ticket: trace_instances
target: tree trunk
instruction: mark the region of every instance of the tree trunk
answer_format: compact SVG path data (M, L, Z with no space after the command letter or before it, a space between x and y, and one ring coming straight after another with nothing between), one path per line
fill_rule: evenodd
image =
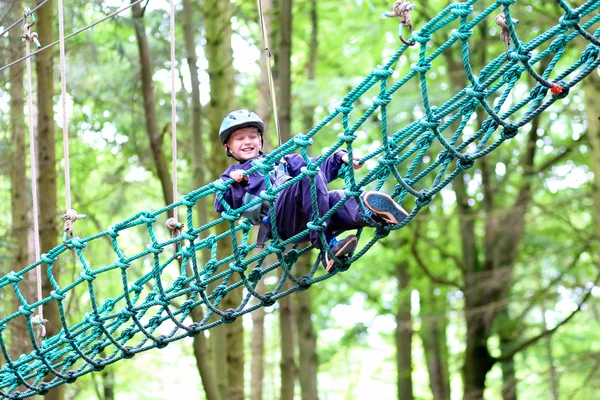
M420 293L421 302L420 307L422 318L421 338L422 338L429 376L431 390L435 400L450 400L450 389L448 365L448 350L446 338L446 331L447 325L446 310L447 304L444 291L437 295L435 294L433 285L429 284L427 290Z
M144 10L139 3L132 6L132 14L138 46L140 61L142 88L144 111L147 133L156 169L157 176L161 182L163 197L165 204L171 204L173 201L173 193L171 177L165 155L162 149L162 135L159 131L155 107L154 88L152 78L153 74L152 59L145 29L144 16ZM173 211L169 210L169 216L173 216ZM134 0L130 1L134 4Z
M299 355L298 366L298 375L302 392L302 400L315 400L319 399L317 380L317 372L319 365L319 360L317 352L317 337L312 320L312 290L307 290L296 294L297 308L298 344ZM309 84L315 80L315 74L318 51L318 29L317 6L316 0L311 0L310 7L311 34L310 39L310 52L306 69ZM308 132L314 125L314 109L313 105L307 105L302 111L302 122L304 131ZM298 276L307 275L311 269L311 255L307 254L299 258L295 267Z
M253 324L251 347L251 400L263 400L264 373L264 344L265 338L264 321L266 313L262 307L251 313ZM265 130L263 133L263 152L267 153L271 147L267 128L272 114L271 91L268 76L267 62L271 62L271 59L266 57L264 46L261 50L261 56L259 61L260 71L258 86L257 114L262 118L265 123ZM270 44L272 43L273 9L273 0L263 0L262 4L265 27L265 32ZM256 289L258 293L265 293L265 288L264 281L262 278L258 283ZM265 261L270 264L271 255Z
M280 371L281 369L281 387L280 400L293 400L296 374L295 351L294 318L295 313L292 304L291 296L287 296L279 300L279 310L281 350ZM291 288L291 282L289 279L284 285L283 291Z
M317 374L318 364L318 355L316 347L316 336L311 318L312 314L312 290L307 290L295 293L296 307L297 311L296 316L298 336L298 342L299 364L298 373L302 394L302 400L318 400ZM297 276L307 275L311 269L311 261L310 254L306 254L299 258L294 268L297 272Z
M291 59L292 33L292 0L280 0L279 7L279 25L280 35L278 64L279 88L279 113L281 133L281 141L286 142L291 136Z
M318 394L317 376L318 368L317 340L312 320L312 290L306 290L296 294L297 320L299 355L299 363L298 372L302 395L302 400L318 400ZM311 27L310 52L306 70L309 84L315 80L316 62L318 51L318 23L316 5L316 0L311 0L311 8L310 13ZM311 104L302 109L303 131L308 132L314 124L314 108ZM311 269L311 260L310 255L306 254L299 259L296 264L297 276L307 275Z
M263 400L264 363L264 341L265 337L264 322L266 312L263 307L261 307L251 313L253 324L251 345L251 393L250 400ZM260 293L265 293L264 279L261 279L256 286L256 290Z
M233 58L231 43L232 31L230 21L232 13L232 6L229 1L211 0L206 0L203 4L206 38L205 50L208 63L208 72L210 80L210 100L207 113L210 128L208 141L211 145L211 155L208 164L211 175L216 178L227 168L227 159L218 135L218 131L222 120L232 108L232 100L234 96L234 72L232 62ZM214 353L217 383L222 399L235 400L244 398L244 386L243 327L240 317L234 323L213 328L210 335L211 347ZM237 307L241 302L242 290L230 291L219 306L224 310ZM231 254L231 242L228 238L219 243L217 255L220 260ZM228 223L217 227L217 234L229 228ZM234 275L228 284L233 284L239 277Z
M101 375L103 386L103 400L115 400L115 373L114 368L107 368L101 371Z
M206 185L206 163L201 124L200 82L197 64L196 47L194 38L196 30L193 19L194 12L191 0L183 0L183 28L186 57L191 79L191 100L192 106L190 110L192 147L193 151L192 160L192 175L195 189ZM194 354L198 371L200 375L207 400L220 400L214 369L211 362L211 353L205 333L202 332L193 338ZM208 223L208 212L206 198L200 198L196 207L199 227ZM191 317L195 323L203 319L202 309L198 307L191 311ZM202 250L202 260L205 264L210 258L210 250ZM193 273L190 263L186 266L189 277ZM205 232L202 237L206 236Z
M57 245L58 231L57 227L58 219L56 170L55 137L55 129L53 105L54 86L53 63L53 52L42 52L36 56L37 89L38 109L38 168L45 173L38 173L40 245L42 253L51 249ZM46 5L37 11L37 32L40 38L53 38L53 12L54 8L53 1L49 1ZM50 337L58 333L61 329L60 316L57 302L53 301L44 306L44 316L48 321L47 336ZM64 388L62 385L53 389L44 397L48 400L62 400L64 396ZM43 273L43 296L48 297L53 288L45 273ZM60 268L59 263L53 263L52 273L55 279L59 282ZM52 379L51 373L47 378ZM43 270L46 265L41 265Z
M600 257L600 111L600 78L597 74L593 73L588 76L585 86L583 85L585 96L585 109L588 115L587 121L588 123L588 134L590 145L590 165L591 169L594 173L593 194L594 201L596 234L595 247L596 256Z
M12 152L11 175L11 236L13 240L13 270L19 270L28 265L28 235L29 231L27 183L26 170L26 159L24 111L24 91L23 78L24 62L10 68L10 107ZM16 318L10 325L10 357L16 361L21 354L26 354L33 350L24 318ZM25 275L19 285L20 290L29 303L37 301L35 294L35 270ZM22 55L23 43L16 31L10 33L10 60L19 59ZM22 16L22 0L15 0L12 6L12 19L17 19ZM22 305L12 290L13 313ZM25 387L19 387L17 391L24 391ZM3 274L9 271L3 270Z
M469 206L465 186L463 173L454 180L453 184L457 197L457 206L460 222L459 220L462 247L465 289L465 311L467 332L465 358L463 368L464 400L473 400L482 399L485 386L485 377L494 364L493 359L489 353L487 343L491 330L491 318L480 310L480 306L488 304L485 293L479 281L480 272L477 260L477 250L475 240L473 209Z
M290 139L291 131L291 55L292 7L291 0L280 0L279 19L280 34L278 66L280 87L279 95L280 127L281 141L285 142ZM280 327L281 339L281 400L293 400L296 375L296 369L294 353L295 343L293 339L294 325L293 305L291 297L287 296L279 300ZM289 288L289 280L284 287Z
M396 265L396 273L398 281L398 309L396 315L396 350L397 372L397 398L403 400L414 400L412 380L412 335L413 333L411 315L411 295L409 286L410 278L410 274L408 270L408 263L401 262Z

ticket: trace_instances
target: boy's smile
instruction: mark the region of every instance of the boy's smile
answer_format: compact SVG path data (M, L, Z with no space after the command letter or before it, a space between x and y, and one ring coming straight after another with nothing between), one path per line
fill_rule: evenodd
M224 146L236 158L242 161L246 161L254 158L259 155L262 147L262 137L256 128L252 127L246 127L237 130L231 134L230 138Z

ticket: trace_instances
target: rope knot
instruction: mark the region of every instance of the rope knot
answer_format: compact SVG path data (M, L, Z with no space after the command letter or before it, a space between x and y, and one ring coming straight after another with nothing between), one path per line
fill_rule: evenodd
M386 78L392 75L393 74L393 70L389 68L385 68L380 65L373 69L372 74L377 77L382 78Z
M212 293L215 297L216 298L224 298L227 293L227 287L225 284L221 284L216 287L215 288Z
M416 142L416 147L420 149L426 149L430 147L435 137L436 136L429 132L419 138Z
M185 226L182 223L178 222L176 218L171 217L166 220L165 225L166 226L168 230L179 233L178 232Z
M377 106L385 106L391 102L392 101L392 97L389 95L381 95L372 99L373 103L373 104Z
M458 17L466 17L470 15L473 11L473 7L471 6L467 6L463 4L454 4L452 9L451 12L452 14Z
M599 47L591 44L590 45L589 44L581 55L580 60L584 63L590 63L596 60L598 56L600 50Z
M78 214L75 209L70 209L61 217L64 222L64 232L71 237L73 233L74 224L77 220L84 219L88 216L84 214Z
M265 307L269 307L274 305L276 301L273 297L274 297L274 293L270 292L266 292L261 300L262 305Z
M312 280L310 276L306 275L302 275L297 281L298 288L300 291L304 291L310 288L312 284Z
M504 126L504 127L501 133L501 137L505 140L511 139L515 137L517 135L518 131L518 126L511 122Z
M9 282L14 283L19 282L24 279L23 278L23 277L19 275L12 271L5 276L5 277Z
M221 214L222 217L226 220L232 222L238 220L240 217L241 219L241 214L238 212L233 211L227 212L228 211L223 211Z
M508 58L510 43L510 39L511 41L510 35L509 26L507 22L505 13L500 13L495 19L495 23L501 28L500 33L500 38L505 44L505 49ZM518 24L518 20L511 18L511 24ZM515 1L511 0L509 1Z
M297 134L293 139L294 144L301 147L307 147L312 145L313 144L313 140L311 138L307 138L306 135L301 134Z
M169 343L168 338L164 335L162 335L158 337L156 341L157 348L160 349L165 348Z
M568 95L570 88L566 86L565 82L559 81L557 82L552 83L551 88L551 92L553 93L554 97L562 99Z
M162 247L158 247L158 244L151 243L153 244L147 244L146 248L149 252L154 254L157 255L163 252L164 248Z
M564 48L567 42L567 37L568 36L563 33L559 34L551 43L549 47L552 52L557 53Z
M229 269L240 274L244 273L247 268L247 265L246 267L238 265L237 262L233 262L229 264Z
M347 134L341 133L337 135L338 139L346 143L352 143L357 137L356 135L352 134Z
M39 49L40 45L38 39L38 34L34 32L31 32L31 28L35 23L35 19L34 14L30 12L29 8L26 8L23 19L23 28L24 32L21 36L22 40L27 41L25 42L34 43ZM31 23L27 23L28 17L31 17L32 21Z
M236 314L235 316L236 311L233 309L227 309L223 314L223 315L222 319L224 323L229 324L234 323L237 318Z
M44 319L43 316L39 315L35 315L31 320L32 324L37 326L38 335L41 339L46 337L46 325L48 322L48 320Z
M403 38L401 32L402 27L404 26L408 27L411 31L413 30L412 21L410 13L416 6L407 0L399 0L394 2L393 11L384 13L382 17L395 18L400 18L399 27L399 37L402 42L407 45L412 45Z
M411 64L410 68L411 70L422 74L427 72L432 67L432 63L430 62L424 62L424 60L419 60L419 62Z
M559 23L563 28L568 29L574 28L579 22L580 20L580 16L576 13L570 11L565 14L559 18Z
M465 89L465 93L469 96L475 98L481 102L487 95L487 90L485 89L480 89L473 87L468 87Z
M531 57L531 53L527 52L523 54L513 51L509 51L511 52L508 52L507 56L510 61L519 61L524 62L528 61Z
M462 171L469 169L474 165L475 161L474 159L467 155L457 160L457 167Z
M181 204L189 208L196 206L197 200L194 196L190 196L189 194L180 199Z
M342 104L335 108L335 111L340 112L338 113L346 114L350 113L353 109L353 107L350 103L350 105L346 105Z
M468 40L473 33L473 29L463 29L466 27L462 24L459 29L454 29L451 31L451 35L455 38L464 41Z
M250 273L247 278L251 283L256 283L260 280L262 276L262 272L263 272L261 268L254 268Z
M418 197L416 201L416 205L419 207L424 207L431 203L432 199L432 197L431 193L427 190L423 190L419 192Z

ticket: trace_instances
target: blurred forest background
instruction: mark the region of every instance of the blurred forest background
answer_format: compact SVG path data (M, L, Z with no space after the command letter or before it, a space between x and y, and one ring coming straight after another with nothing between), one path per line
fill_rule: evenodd
M600 260L600 77L596 72L505 144L463 173L407 226L382 240L347 271L229 324L115 364L49 392L47 399L146 399L322 399L600 399L600 289L598 279ZM76 224L75 234L85 238L143 209L156 210L172 202L170 163L169 3L155 0L142 3L66 41L72 206L89 218ZM257 6L254 1L182 0L176 2L177 68L177 119L179 150L179 192L184 194L216 179L229 163L218 140L218 126L228 111L240 108L255 110L268 123L266 149L277 147ZM270 43L283 139L308 130L332 111L355 85L399 48L398 20L380 18L393 4L388 0L262 0ZM0 210L0 274L21 269L33 261L24 61L0 72ZM65 207L58 45L33 57L34 106L39 168L41 252L59 244ZM432 105L441 105L467 84L458 45L440 55L427 75ZM511 8L521 40L525 42L554 25L563 13L555 1L520 0ZM65 32L73 32L130 3L116 0L71 0L65 3ZM424 115L418 79L412 81L395 95L388 107L390 133ZM478 25L468 43L475 73L506 49L491 18ZM34 28L43 46L58 39L56 0L38 9ZM0 39L0 66L25 55L20 26ZM37 3L18 0L0 0L0 30L6 28ZM373 117L360 132L355 146L363 156L380 145L380 121ZM446 0L421 0L411 14L416 30L449 4ZM24 327L17 324L1 334L10 341L12 358L31 349ZM310 151L317 156L338 139L340 125L319 132ZM89 300L84 291L68 303L68 317L80 322ZM392 79L404 76L418 59L418 46L401 56ZM60 265L61 283L69 283L82 273L76 260ZM0 292L0 313L7 316L19 306L9 290ZM85 257L107 263L115 259L108 242ZM564 58L573 63L588 43L579 37L569 45ZM198 222L214 219L211 201L198 203ZM118 278L101 286L107 297L122 290ZM296 264L299 276L313 264L316 251ZM47 306L50 335L57 331L57 310ZM19 285L35 299L35 274ZM433 36L431 46L438 46L450 36L447 30ZM493 2L485 0L475 5L476 12ZM523 96L523 88L511 95Z

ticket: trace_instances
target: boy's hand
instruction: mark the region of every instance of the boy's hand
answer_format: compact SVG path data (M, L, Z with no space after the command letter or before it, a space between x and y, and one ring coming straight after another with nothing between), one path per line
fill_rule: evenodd
M234 170L230 173L230 177L236 181L236 182L240 183L243 181L248 181L248 176L244 176L243 174L247 171L243 170Z
M360 163L359 161L359 157L355 155L354 157L353 155L353 167L354 169L358 169L364 166L364 163ZM341 159L344 163L348 164L348 154L346 153L344 154L343 154Z

